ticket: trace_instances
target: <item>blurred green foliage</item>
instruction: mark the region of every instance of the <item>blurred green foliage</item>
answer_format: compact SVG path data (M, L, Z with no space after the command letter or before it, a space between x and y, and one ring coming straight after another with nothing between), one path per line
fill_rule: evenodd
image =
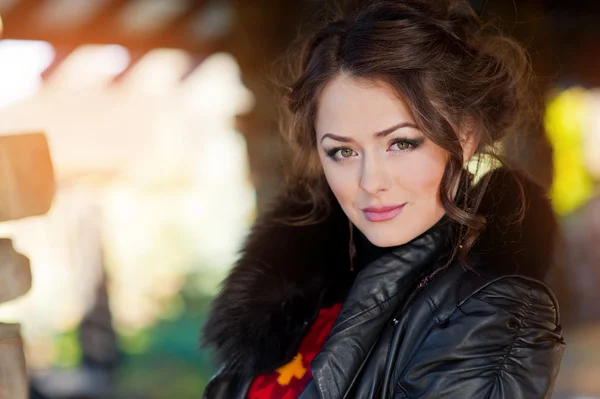
M172 398L183 399L200 397L206 384L216 369L211 363L211 353L200 349L200 332L206 317L212 297L201 288L207 284L206 278L216 278L213 270L205 273L199 272L186 276L182 289L173 297L168 299L169 303L165 307L166 311L156 323L148 328L139 330L130 334L118 333L118 340L122 358L116 374L115 398L133 398L156 399ZM81 359L81 351L76 329L55 337L55 366L62 368L76 368ZM217 284L218 278L211 285Z
M127 336L119 335L119 342L124 354L123 364L118 369L117 396L136 395L142 394L149 399L177 398L182 399L200 397L208 380L216 370L210 363L210 353L199 350L199 336L212 298L198 289L198 280L206 277L201 273L187 275L183 288L171 301L178 310L161 318L159 322L149 328Z
M55 355L54 360L54 365L60 368L69 368L77 366L81 359L81 349L79 344L77 330L71 330L54 336L54 351Z

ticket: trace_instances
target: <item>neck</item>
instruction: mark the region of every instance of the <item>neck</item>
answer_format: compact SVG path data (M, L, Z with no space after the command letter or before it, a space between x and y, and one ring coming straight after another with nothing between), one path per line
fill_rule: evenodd
M355 273L359 272L372 262L383 256L396 252L409 244L418 238L417 237L407 243L386 247L381 247L374 244L357 228L353 225L353 231L354 243L356 250L356 256L354 260L354 269ZM448 215L445 215L419 237L425 235L434 230L439 229L452 229ZM450 250L453 240L449 239L447 245Z

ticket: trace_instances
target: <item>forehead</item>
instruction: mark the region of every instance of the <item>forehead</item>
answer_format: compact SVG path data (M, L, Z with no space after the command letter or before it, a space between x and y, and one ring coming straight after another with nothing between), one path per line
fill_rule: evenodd
M339 75L326 85L319 98L315 125L315 129L318 137L326 133L330 133L353 137L365 135L371 136L375 132L385 129L392 125L404 122L414 122L409 110L404 101L395 94L391 88L384 83L371 80L358 79L345 75Z

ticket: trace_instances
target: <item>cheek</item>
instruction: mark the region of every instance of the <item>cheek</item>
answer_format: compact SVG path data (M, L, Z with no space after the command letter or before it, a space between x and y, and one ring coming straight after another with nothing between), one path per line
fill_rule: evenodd
M323 170L328 184L335 196L342 205L346 203L351 202L354 196L355 186L356 185L351 173L351 169L346 167L341 167L327 159L325 160L322 159Z
M421 151L416 151L406 158L403 167L397 169L396 178L397 183L410 193L413 200L420 200L431 199L439 200L439 188L446 165L447 155L443 150L436 148L425 148Z
M351 165L338 165L325 156L321 156L320 158L325 177L329 186L337 200L348 216L353 217L354 215L354 202L357 197L358 184L356 178L356 168Z

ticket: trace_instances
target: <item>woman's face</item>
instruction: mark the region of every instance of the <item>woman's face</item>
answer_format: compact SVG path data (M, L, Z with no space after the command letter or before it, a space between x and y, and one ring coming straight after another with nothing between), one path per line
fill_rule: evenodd
M374 244L381 247L400 245L406 243L432 227L445 214L438 193L448 156L447 152L427 138L417 127L406 105L384 85L339 75L326 86L320 97L315 126L318 151L327 181L342 208L352 223Z

